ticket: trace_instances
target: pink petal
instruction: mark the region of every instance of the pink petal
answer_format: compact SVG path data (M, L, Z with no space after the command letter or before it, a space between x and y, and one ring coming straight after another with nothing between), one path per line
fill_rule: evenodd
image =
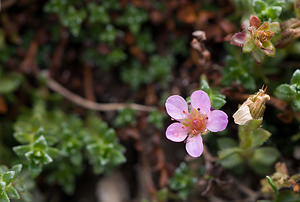
M242 32L237 32L239 33L235 33L232 37L230 43L232 45L233 45L241 47L244 45L246 37L246 33Z
M213 132L216 132L224 130L227 126L228 122L228 117L226 113L220 110L213 110L208 114L208 118L207 129Z
M166 133L166 137L170 140L176 142L180 142L184 140L187 136L188 131L187 128L180 123L173 123L167 128Z
M261 20L256 16L252 15L250 17L250 26L254 26L256 29L260 27L261 23Z
M185 100L185 99L178 95L173 95L168 98L165 105L167 112L171 117L177 120L186 119L188 114L188 106Z
M210 111L211 105L209 97L206 92L205 92L201 90L196 90L198 91L193 92L191 96L191 104L194 109L199 110L200 110L200 112L204 114L208 114Z
M186 143L186 149L189 155L193 157L198 157L202 154L203 150L203 144L201 134L197 134L199 135L193 136L194 137L189 136Z

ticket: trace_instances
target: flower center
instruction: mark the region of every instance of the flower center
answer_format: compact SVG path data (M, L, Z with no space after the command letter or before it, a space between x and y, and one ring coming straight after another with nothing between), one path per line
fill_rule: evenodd
M262 42L265 42L271 39L273 35L274 34L270 31L258 31L257 35L259 40Z
M208 119L206 115L201 113L199 109L197 110L192 108L190 113L188 119L184 120L182 123L182 124L190 129L190 134L192 135L196 135L202 133L202 134L206 132L207 131L206 127Z

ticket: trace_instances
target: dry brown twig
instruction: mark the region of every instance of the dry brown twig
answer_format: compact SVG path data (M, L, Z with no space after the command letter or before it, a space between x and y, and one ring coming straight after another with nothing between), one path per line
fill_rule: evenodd
M85 99L82 97L73 93L48 76L46 72L42 74L46 80L46 82L49 88L57 93L61 95L70 101L80 106L91 110L100 111L113 111L128 108L139 111L144 111L148 112L152 111L156 109L155 107L148 106L132 103L98 103Z

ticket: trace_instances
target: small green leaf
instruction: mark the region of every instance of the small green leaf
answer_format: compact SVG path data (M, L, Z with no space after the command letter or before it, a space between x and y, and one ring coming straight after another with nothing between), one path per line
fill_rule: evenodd
M14 152L19 156L23 156L24 154L29 152L30 150L31 152L31 147L28 145L19 145L21 146L17 146L13 147Z
M257 163L269 166L269 165L271 166L277 160L280 155L279 151L276 149L272 147L262 147L255 150L253 155L251 159L254 163L254 166L256 162Z
M52 158L56 158L59 154L60 156L60 151L58 149L51 147L50 146L47 150L47 152Z
M244 53L248 53L252 51L255 47L255 45L252 39L247 39L249 40L246 40L245 44L244 42L243 51Z
M8 198L16 199L20 199L20 196L16 189L14 187L10 186L7 190L8 191L6 191L8 196L10 197Z
M34 143L34 147L37 148L41 149L42 150L46 149L47 147L47 142L44 136L40 136Z
M220 159L226 158L227 157L235 153L238 153L242 151L241 149L237 147L233 147L233 148L224 149L219 152L218 155Z
M239 153L237 153L236 149L225 149L223 150L222 150L218 153L219 157L219 161L222 166L223 167L228 169L232 169L243 164L244 161L242 157Z
M268 176L266 176L266 179L269 184L272 188L275 194L276 192L277 194L277 188L272 179Z
M6 184L12 183L11 182L13 179L15 175L15 171L7 171L7 172L3 174L2 178L5 183L6 181Z
M262 63L264 59L265 56L262 50L256 47L256 49L255 47L251 53L254 59L257 63Z
M300 111L300 95L293 101L292 106L295 112L296 112Z
M18 88L21 83L21 79L19 75L14 74L12 75L8 75L8 76L4 78L0 78L0 92L1 94L5 94L10 93L14 91Z
M295 90L294 92L290 85L286 84L284 84L280 85L280 86L276 88L275 94L277 97L286 101L288 101L292 100L294 95L295 95Z
M168 189L166 188L162 188L164 189L159 190L156 195L158 200L161 202L163 202L167 201L168 197Z
M250 131L249 138L251 142L250 144L252 148L261 146L265 141L269 139L269 138L272 134L266 130L261 128L259 128L255 130L251 132Z
M2 182L4 181L0 182L0 192L3 192L4 191L6 186L6 182Z
M0 193L0 202L10 202L10 200L6 192L4 192L4 191Z
M258 13L259 13L266 9L267 6L265 2L261 0L253 0L253 7L255 12Z
M278 6L272 6L268 8L267 7L267 12L266 12L269 18L273 19L273 20L279 17L282 11L282 7Z
M277 22L271 22L273 23L269 23L269 29L271 32L276 33L280 31L280 24Z
M295 84L300 85L300 69L297 69L293 74L291 81L291 84Z
M15 171L16 175L17 175L21 172L23 165L21 164L16 164L18 165L14 165L11 170Z
M226 104L225 96L221 94L212 94L214 95L210 97L212 97L211 100L211 104L214 109L219 109Z
M258 128L259 128L262 123L262 120L258 119L253 120L249 121L246 127L247 127L247 130L252 131Z
M209 94L211 90L206 78L203 74L201 77L201 81L200 86L201 86L201 90L205 91L208 95Z

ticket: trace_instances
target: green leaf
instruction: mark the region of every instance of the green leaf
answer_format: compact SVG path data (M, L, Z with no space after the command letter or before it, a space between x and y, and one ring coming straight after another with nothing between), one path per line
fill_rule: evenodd
M257 149L254 154L254 159L256 158L260 160L263 160L264 164L268 164L269 165L274 164L277 159L278 159L280 155L279 151L275 148L271 147L263 147L258 149ZM265 158L264 160L262 159Z
M234 139L225 137L223 138L218 138L217 141L218 146L220 150L229 149L227 148L237 147L238 145L236 141Z
M218 91L216 90L211 89L209 85L205 76L203 74L201 77L201 81L200 85L201 87L200 89L206 92L208 95L211 101L211 104L214 109L220 109L226 102L226 97Z
M238 153L242 151L239 147L232 147L234 148L230 148L224 149L220 151L219 151L218 155L220 159L226 158L227 157L235 153Z
M212 94L214 95L210 97L212 97L211 100L211 104L214 109L219 109L226 104L225 96L221 94Z
M60 156L60 151L58 149L51 147L50 146L47 150L47 152L52 158L56 158L59 154Z
M265 2L261 0L253 0L253 7L255 12L258 13L259 13L266 9L267 6Z
M279 192L274 201L275 202L298 202L300 201L300 197L299 194L294 193L291 191L286 190L284 191Z
M26 153L30 151L31 151L31 147L28 145L19 145L21 146L17 146L13 147L14 152L19 156L22 156Z
M209 94L211 90L206 78L203 74L201 77L200 87L201 85L201 90L205 91L208 95Z
M0 182L0 192L3 192L5 190L6 184L5 182L1 181Z
M292 106L295 112L296 112L300 111L300 96L299 96L293 101Z
M252 120L248 122L246 128L247 126L247 130L251 131L256 129L259 128L262 123L262 120L256 119L254 120Z
M14 187L10 186L7 190L8 191L6 191L8 196L10 197L8 198L16 199L20 199L20 196L16 189Z
M14 91L18 88L21 83L21 79L19 75L14 74L12 75L8 75L8 76L4 78L0 78L0 94L5 94L10 93Z
M271 22L273 23L269 23L269 30L272 32L276 33L280 31L280 24L277 22Z
M295 94L295 92L291 87L291 86L287 84L283 84L279 86L276 89L275 94L277 97L286 101L291 101L293 98Z
M262 49L265 55L266 54L268 56L273 57L275 55L276 51L275 47L274 46L271 41L267 41L262 43L263 45L263 49Z
M166 188L162 188L164 189L159 190L156 195L158 200L161 202L163 202L167 201L168 197L168 189Z
M244 161L242 157L239 153L237 153L236 149L233 149L229 148L231 149L226 149L222 150L218 153L219 157L219 161L222 166L223 167L228 169L232 169L243 164Z
M277 194L277 188L272 179L268 176L266 176L266 179L269 184L272 188L275 194L276 192Z
M244 42L243 51L244 53L248 53L252 51L255 47L255 45L252 39L247 39L249 40L246 40L245 44Z
M292 84L300 85L300 69L297 69L293 74L291 81L291 85Z
M261 146L265 141L269 139L269 138L272 134L266 130L261 128L259 128L255 130L251 132L250 131L249 138L251 142L250 144L252 148Z
M34 147L37 148L41 149L42 150L46 149L47 147L47 142L44 136L40 136L34 143Z
M12 183L11 182L13 179L15 175L15 171L7 171L7 172L3 174L2 178L5 183L6 181L6 184Z
M266 9L268 10L266 12L268 17L274 20L275 19L279 17L282 11L282 7L278 6L272 6Z
M10 200L6 192L4 192L4 191L0 193L0 202L10 202Z
M264 55L263 51L260 49L256 47L256 49L255 47L251 53L254 59L257 63L262 63L264 59L265 56Z
M16 174L17 175L21 172L23 165L21 164L16 164L18 165L14 165L11 170L13 170Z
M180 164L180 165L175 171L174 175L173 176L170 180L170 188L173 190L178 191L178 194L182 200L185 200L187 198L188 194L192 192L193 190L194 185L197 181L197 178L196 178L194 173L192 172L191 171L187 165L184 162Z
M256 164L261 164L265 165L270 166L277 160L280 155L279 151L276 149L272 147L262 147L255 150L253 156L251 158L251 162L252 160L254 167L255 165Z

